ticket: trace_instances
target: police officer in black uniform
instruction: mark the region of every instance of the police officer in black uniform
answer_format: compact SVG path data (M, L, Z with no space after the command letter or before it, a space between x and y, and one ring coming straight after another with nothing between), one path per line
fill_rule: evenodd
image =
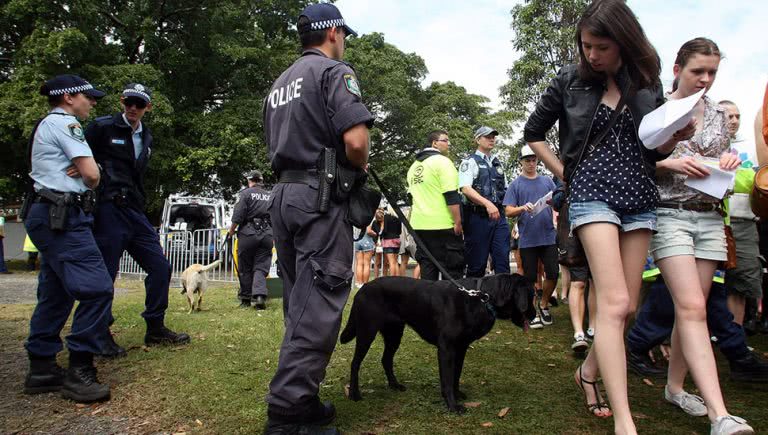
M143 116L152 109L150 88L138 83L131 83L125 86L120 98L124 112L100 117L88 125L85 135L96 160L104 169L104 177L98 193L98 205L94 215L95 220L94 235L112 280L116 277L120 260L124 251L128 252L147 274L145 281L146 294L145 309L142 315L148 325L144 340L146 345L165 344L185 344L191 340L186 333L177 333L165 327L164 316L167 309L171 267L162 250L157 232L144 213L146 198L144 179L153 147L153 138L149 128L142 120ZM125 350L113 341L111 334L102 356L113 357L125 355Z
M92 234L94 191L101 179L99 170L85 139L79 119L86 119L96 99L105 95L80 77L73 75L60 75L46 82L39 92L48 98L51 110L34 128L30 142L30 189L21 213L27 233L42 255L37 292L37 303L31 318L29 336L25 344L30 360L30 369L24 384L24 393L35 394L61 390L63 397L80 402L88 402L109 399L110 387L99 382L93 361L94 355L100 353L106 339L113 285ZM80 303L75 311L67 341L69 352L69 367L66 373L56 364L56 354L63 349L60 335L76 300Z
M247 175L248 187L240 192L235 207L229 232L231 237L237 229L238 241L238 269L240 288L238 295L241 302L241 307L249 307L252 300L256 309L261 310L266 308L267 289L266 280L271 264L273 241L271 222L269 214L270 192L263 188L263 177L260 171L254 170Z
M286 329L275 374L271 382L268 397L268 420L264 433L339 433L335 428L322 430L317 427L332 423L336 408L319 400L319 388L339 333L342 311L351 289L353 244L352 229L345 219L348 203L342 200L325 201L329 181L336 180L328 177L328 157L334 155L339 167L361 171L367 164L369 145L369 130L374 118L361 102L361 93L354 70L342 61L346 36L355 34L345 23L338 9L330 3L309 5L300 15L297 26L304 51L299 59L278 77L264 103L264 128L271 166L280 179L273 189L270 212L278 258L284 284L284 313Z

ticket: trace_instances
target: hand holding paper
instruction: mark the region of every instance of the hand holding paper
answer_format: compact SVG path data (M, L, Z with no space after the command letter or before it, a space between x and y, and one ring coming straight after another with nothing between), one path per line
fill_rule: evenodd
M532 216L536 216L538 214L546 208L549 207L549 202L553 195L551 191L539 199L533 204L533 208L530 212Z
M671 100L644 116L641 122L638 133L640 139L647 149L655 149L669 141L676 132L686 127L693 116L695 107L704 94L706 90L703 89L697 93L688 97L677 100Z
M700 191L715 198L722 199L728 190L733 186L735 175L735 170L729 171L721 169L718 161L706 160L701 160L700 163L706 165L709 170L709 176L701 178L696 178L688 177L684 184L687 186Z

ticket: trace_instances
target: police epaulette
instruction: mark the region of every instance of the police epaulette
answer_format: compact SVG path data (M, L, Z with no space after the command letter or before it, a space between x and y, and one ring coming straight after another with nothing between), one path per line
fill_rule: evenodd
M112 120L113 116L114 115L106 115L95 118L96 123L97 122L101 122L105 121Z

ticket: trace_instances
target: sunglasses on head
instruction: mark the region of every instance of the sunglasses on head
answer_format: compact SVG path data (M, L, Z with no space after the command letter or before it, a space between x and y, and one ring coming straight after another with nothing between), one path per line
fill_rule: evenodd
M138 98L126 98L123 102L126 107L130 107L134 106L139 109L143 109L147 107L147 102L142 99Z

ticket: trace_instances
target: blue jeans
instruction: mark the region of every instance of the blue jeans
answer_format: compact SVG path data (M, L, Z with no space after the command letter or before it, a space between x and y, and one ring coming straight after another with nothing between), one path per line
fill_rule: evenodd
M569 215L571 230L590 223L611 223L619 226L622 232L627 232L639 229L647 229L656 232L656 211L649 211L638 213L630 213L615 209L605 202L599 201L590 201L569 204Z
M652 348L661 344L671 335L674 322L674 307L672 298L662 278L660 277L651 286L641 308L637 312L636 321L627 334L627 343L629 350L635 353L646 353ZM710 334L716 336L719 349L729 360L742 358L749 353L746 343L745 333L741 326L733 322L733 316L727 306L727 295L723 284L713 282L707 302L707 322Z

